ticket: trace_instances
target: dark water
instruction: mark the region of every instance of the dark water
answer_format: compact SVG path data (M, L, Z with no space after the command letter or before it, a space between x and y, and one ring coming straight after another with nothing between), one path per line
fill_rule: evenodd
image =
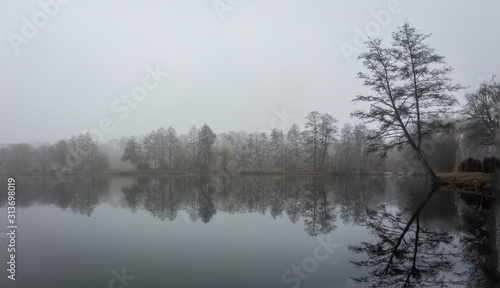
M138 179L128 178L65 178L61 183L57 178L18 177L16 181L16 281L9 280L6 268L0 274L0 287L315 287L403 287L406 282L417 287L494 287L498 280L498 257L500 210L498 204L489 198L443 191L433 191L424 179L358 178L354 177L312 178L256 177ZM7 231L7 193L2 193L0 200L0 231ZM7 268L9 242L4 232L0 237L0 259ZM3 191L7 191L7 178L0 178Z

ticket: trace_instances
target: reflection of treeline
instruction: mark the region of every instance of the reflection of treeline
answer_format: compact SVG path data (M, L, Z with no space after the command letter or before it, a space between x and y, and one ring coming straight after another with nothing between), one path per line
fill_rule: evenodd
M143 209L147 210L155 217L162 219L174 220L178 214L178 210L183 210L187 212L191 221L200 220L207 223L218 211L230 213L257 213L264 214L268 213L274 218L286 215L292 222L296 222L303 217L307 232L312 235L327 233L335 228L334 223L337 218L337 209L343 211L339 216L346 222L358 221L363 217L364 211L363 206L367 205L372 193L383 190L383 182L379 179L362 178L357 180L350 178L342 178L254 177L202 177L195 180L190 178L136 179L133 184L122 188L127 203L131 210Z
M175 177L158 179L148 178L138 178L121 189L124 196L124 205L133 211L146 210L155 218L172 221L179 217L179 211L184 211L192 221L209 222L218 211L229 213L257 213L270 215L274 218L287 217L294 223L302 219L305 225L305 230L312 235L327 233L335 228L334 222L339 218L348 223L359 223L365 215L364 207L369 204L373 194L382 193L385 188L384 179L359 177L240 177L201 177L195 178ZM18 205L22 207L37 204L58 206L64 209L69 208L76 213L90 215L98 203L107 199L106 195L110 180L98 178L70 177L61 182L54 178L40 177L23 177L18 181L23 193L19 193ZM7 198L3 195L0 199L0 205L6 205Z
M21 177L16 179L17 188L16 201L16 207L28 207L36 204L43 205L54 205L63 209L71 209L72 212L90 216L103 195L108 192L109 186L108 180L99 178L77 177L68 178L64 181L60 181L56 178L40 177ZM0 207L6 206L7 201L7 196L3 192L0 196Z

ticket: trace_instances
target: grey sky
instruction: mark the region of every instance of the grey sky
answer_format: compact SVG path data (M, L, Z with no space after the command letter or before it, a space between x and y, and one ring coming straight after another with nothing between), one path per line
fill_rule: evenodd
M500 2L496 1L297 1L220 0L74 1L60 4L54 0L29 1L25 0L14 1L0 0L0 87L2 103L0 115L0 143L54 141L95 129L102 130L104 142L116 137L143 134L160 127L174 126L179 134L187 132L191 125L202 126L206 121L216 133L232 130L253 132L276 127L288 128L291 123L303 124L305 115L312 110L329 113L343 123L356 121L348 116L356 107L350 102L356 94L365 91L355 74L363 69L356 53L347 58L341 47L355 47L360 31L390 41L390 33L407 21L422 32L434 34L427 41L455 70L452 76L457 83L473 88L492 74L500 75L499 56ZM142 101L134 101L135 108L128 107L121 94L148 92ZM157 82L148 71L158 69L168 73L155 88ZM51 3L45 13L39 3ZM25 28L31 23L38 32ZM466 91L456 94L461 101Z

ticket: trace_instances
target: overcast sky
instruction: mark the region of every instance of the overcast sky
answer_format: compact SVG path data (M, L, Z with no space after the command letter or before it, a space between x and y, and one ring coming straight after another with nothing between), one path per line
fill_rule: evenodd
M160 127L173 126L179 134L186 133L193 124L199 127L207 122L216 133L230 131L264 131L276 127L288 128L294 122L302 128L306 114L311 111L327 112L339 120L339 127L346 122L356 122L348 115L357 107L350 102L356 94L365 91L356 75L363 68L356 55L364 49L359 45L365 34L390 41L390 34L406 21L424 33L433 33L428 42L455 69L452 75L456 83L469 86L469 90L457 92L458 99L493 74L500 75L500 30L500 1L411 1L227 0L182 0L110 1L0 0L0 89L1 93L0 130L0 143L54 141L89 131L106 141L117 137L143 134Z

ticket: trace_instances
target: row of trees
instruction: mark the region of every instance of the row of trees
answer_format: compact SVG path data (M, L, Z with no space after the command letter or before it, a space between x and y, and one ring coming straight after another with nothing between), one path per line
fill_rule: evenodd
M208 125L205 124L199 129L192 127L186 137L178 137L175 129L171 127L167 129L161 128L148 134L140 141L137 137L133 136L128 140L121 160L130 162L134 167L134 169L194 169L207 170L212 167L214 159L214 144L216 139L216 135Z
M303 131L294 123L286 132L281 129L273 129L270 134L263 132L257 132L249 134L242 132L238 133L234 132L222 133L217 136L206 123L199 129L193 126L187 135L177 136L176 130L171 127L167 129L161 128L142 137L131 137L127 140L121 160L131 163L135 169L171 169L194 170L217 170L231 172L245 170L276 171L291 171L308 170L313 171L336 170L348 171L380 168L382 161L373 155L366 155L367 148L363 140L369 131L364 125L354 125L347 124L342 128L340 139L338 139L338 127L334 124L338 121L327 113L322 114L316 111L312 111L307 115L305 127Z
M61 140L53 144L34 145L26 143L10 144L0 149L0 171L18 173L60 171L70 170L79 171L95 171L107 169L110 163L109 158L115 150L121 151L121 161L131 163L134 169L146 170L151 169L218 170L229 172L245 170L268 170L289 171L310 170L314 171L333 170L349 171L381 168L383 162L375 155L366 155L367 149L364 140L369 130L363 125L345 124L338 136L337 120L327 113L322 114L313 110L306 116L306 122L303 132L295 123L286 131L279 129L273 129L270 134L263 132L246 133L233 131L216 135L206 123L199 129L193 126L186 135L178 135L174 127L160 128L142 136L134 136L111 141L107 144L98 144L88 133L75 136L68 140Z
M35 172L42 172L71 170L78 171L98 171L107 169L109 165L108 157L100 150L97 142L93 140L89 133L78 135L68 140L61 140L51 145L46 144L35 147L33 144L23 143L10 144L0 150L0 171L20 173Z
M492 149L500 147L500 82L496 81L493 76L491 80L482 82L477 90L471 93L466 94L466 102L462 111L465 120L463 124L462 130L464 134L464 138L469 146L480 148L487 148L492 155Z

